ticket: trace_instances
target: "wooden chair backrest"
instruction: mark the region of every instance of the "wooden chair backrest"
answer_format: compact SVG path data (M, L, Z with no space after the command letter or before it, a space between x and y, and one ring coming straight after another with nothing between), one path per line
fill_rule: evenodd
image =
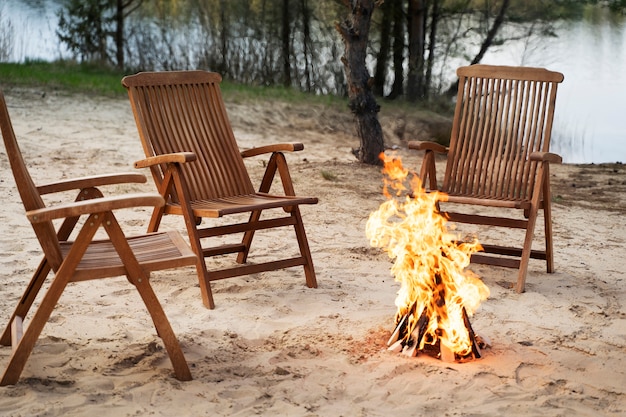
M173 71L171 72L145 72L125 77L122 82L128 91L145 154L151 156L180 152L194 152L198 160L183 165L182 169L188 185L191 201L250 194L255 192L239 150L225 108L220 89L221 75L204 71ZM163 167L152 170L155 181L160 185L163 175Z
M30 211L45 208L44 202L28 171L17 142L4 96L0 91L0 130L2 134L7 155L19 193L26 211ZM55 272L62 263L62 257L59 243L55 229L52 221L31 224L32 225L48 261Z
M549 151L557 87L563 79L563 74L539 68L507 67L500 66L474 65L457 69L459 86L448 157L443 187L443 191L453 195L463 195L483 198L522 201L528 199L534 186L537 163L529 161L529 155L536 151Z

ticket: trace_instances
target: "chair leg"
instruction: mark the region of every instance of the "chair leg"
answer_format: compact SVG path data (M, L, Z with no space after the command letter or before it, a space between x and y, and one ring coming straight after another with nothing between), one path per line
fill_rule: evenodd
M43 328L47 322L51 314L66 286L68 281L67 275L61 272L54 279L21 338L13 347L13 351L11 355L6 369L0 381L0 386L13 385L17 383L26 363Z
M11 346L11 326L16 317L20 317L25 318L48 275L51 269L50 265L44 257L32 278L9 321L0 339L0 345L7 346Z
M191 248L197 256L196 264L196 268L201 294L203 304L210 309L214 309L215 305L210 283L210 276L207 267L198 231L192 223L193 219L189 219L185 215L185 221Z
M243 251L239 252L237 257L236 262L240 264L246 263L249 253L253 238L254 238L255 230L249 230L244 233L242 240L242 244L245 248ZM251 213L248 223L256 222L261 218L262 211L255 211Z
M149 280L149 274L145 272L139 264L122 231L119 224L111 212L106 212L103 217L105 221L103 224L106 231L126 270L128 279L137 289L147 309L151 316L157 332L163 341L173 366L176 378L182 381L186 381L191 380L191 374L177 339L165 314L160 303L150 285Z
M434 152L426 150L424 155L421 168L420 169L420 179L422 182L422 187L426 189L428 186L428 189L433 191L438 189L437 185L436 174L435 159ZM428 185L425 183L428 179Z
M552 233L552 226L551 211L549 207L550 203L547 203L547 205L544 209L544 224L545 236L546 258L546 269L548 273L554 273L555 270L554 265L553 238Z
M157 333L163 341L173 367L177 379L181 381L190 381L192 377L187 363L179 343L160 303L149 282L149 277L142 279L133 280L136 287L154 323Z
M13 352L1 381L0 386L16 384L40 334L69 281L70 277L74 272L88 245L93 238L102 220L97 216L91 215L87 220L78 234L71 251L65 258L52 281L37 310L30 321L20 340L13 346ZM42 262L40 266L43 272L47 266Z
M296 220L294 227L299 248L301 256L303 256L305 260L304 268L306 283L309 288L317 288L317 281L309 246L300 211L298 207L295 206L291 208L291 216L295 218ZM237 259L237 263L245 263L247 258L254 234L254 229L246 232L242 241L246 248L244 252L240 252ZM262 211L252 212L249 222L258 221Z
M525 285L528 267L531 251L534 232L538 211L537 204L534 204L530 210L522 252L521 257L516 288L516 292L521 293L525 292Z
M307 286L310 288L317 288L316 274L315 273L313 262L301 215L299 207L295 206L292 211L292 216L296 217L296 223L294 226L301 255L305 258L306 262L304 266L304 269Z
M150 219L147 231L149 233L157 232L159 228L164 211L162 207L156 207L153 211L153 212Z
M286 209L285 211L290 213L296 220L294 227L301 255L305 258L305 262L304 269L307 286L310 288L317 288L316 276L312 259L300 211L298 206L293 206ZM260 191L268 192L270 187L271 181L276 171L278 171L285 195L291 196L295 196L295 191L293 187L293 183L284 154L280 152L274 152L271 158L271 173L269 164Z
M543 204L544 226L545 241L546 263L547 273L554 273L554 257L553 246L552 223L551 200L551 193L549 181L549 166L548 164L544 167L545 175L544 173L543 196Z
M48 275L51 269L50 265L46 258L43 258L39 265L8 323L5 330L0 338L0 345L7 346L11 345L11 326L16 316L25 318ZM59 228L57 235L60 241L66 241L69 237L80 217L67 217ZM102 197L101 192L96 188L91 187L81 190L75 201L93 198Z
M270 190L276 173L278 169L277 157L282 154L274 152L270 157L259 188L259 192L268 193ZM255 230L249 230L244 233L242 240L242 243L245 247L244 251L240 252L237 257L236 262L240 264L246 263L249 253L253 238L254 238ZM249 223L258 221L261 217L262 211L256 211L251 213L249 219Z
M196 267L201 293L201 295L204 306L210 309L215 309L215 304L210 284L210 279L208 271L206 266L205 259L200 248L200 256L199 254Z
M210 309L214 309L215 305L210 285L210 277L206 265L203 250L197 228L198 218L194 215L193 210L190 204L190 198L188 189L184 181L181 169L177 164L169 164L164 181L159 190L160 194L166 197L166 201L169 197L170 193L175 192L180 203L187 232L191 248L197 256L197 260L196 267L203 304Z

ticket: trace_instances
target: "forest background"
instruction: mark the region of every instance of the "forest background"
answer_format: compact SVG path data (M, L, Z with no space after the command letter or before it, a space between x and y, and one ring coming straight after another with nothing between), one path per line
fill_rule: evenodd
M362 144L354 153L363 162L377 163L377 156L384 147L382 135L375 119L379 106L374 98L424 104L430 110L449 115L455 88L454 70L457 66L479 63L490 48L505 48L507 43L523 43L526 49L545 47L557 33L558 25L565 21L591 15L605 8L623 14L626 0L378 0L255 0L251 1L235 0L59 0L57 35L61 44L69 50L74 61L126 73L149 70L207 69L221 73L226 80L246 85L278 86L318 95L350 96L350 107L357 120L357 132ZM0 7L0 62L11 53L11 16L3 16ZM434 133L434 139L445 142L448 135L443 131ZM358 118L365 120L363 128L359 128ZM362 150L373 143L368 154Z
M219 72L230 81L259 85L280 85L318 94L347 95L346 80L342 58L345 46L338 34L339 25L357 11L361 1L337 0L154 0L65 0L59 12L58 38L71 52L75 60L127 71L205 68ZM376 6L371 15L371 28L367 45L367 65L372 77L371 85L375 94L390 99L403 98L411 101L432 100L448 92L455 82L449 78L450 68L480 62L488 49L515 40L555 36L555 22L578 17L600 6L623 12L626 0L381 0L369 2ZM11 54L11 21L0 9L0 60Z

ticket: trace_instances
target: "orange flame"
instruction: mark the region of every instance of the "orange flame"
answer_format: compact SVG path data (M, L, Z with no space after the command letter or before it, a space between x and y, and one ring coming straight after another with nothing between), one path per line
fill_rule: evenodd
M477 275L465 269L470 263L471 254L483 249L477 241L457 243L458 238L447 231L446 220L438 211L438 202L447 200L447 194L435 192L427 193L422 186L420 179L402 166L401 160L381 154L381 158L384 162L384 194L388 200L382 203L377 211L371 213L366 226L366 234L372 246L383 248L394 262L390 272L401 285L395 303L398 308L396 324L408 313L408 330L403 338L408 339L424 311L429 319L427 327L418 349L423 349L425 342L434 344L437 340L451 351L464 358L472 353L472 341L465 323L463 309L471 317L482 301L489 297L489 290ZM410 195L406 191L409 182Z

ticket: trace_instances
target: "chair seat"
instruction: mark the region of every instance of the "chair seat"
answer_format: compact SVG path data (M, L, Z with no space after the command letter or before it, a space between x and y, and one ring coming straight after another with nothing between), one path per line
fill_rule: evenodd
M506 208L529 209L531 205L531 201L529 199L525 200L494 198L489 196L473 195L446 194L448 195L447 201L453 203L477 205L492 207Z
M147 234L140 236L128 237L128 242L137 260L146 272L185 266L195 265L197 257L184 241L178 232L168 231ZM112 243L108 240L96 240L91 242L76 269L71 281L78 281L95 279L113 276L121 276L126 275L126 270ZM61 250L64 256L68 254L74 242L61 242Z
M309 204L317 204L318 199L314 197L279 196L262 193L257 193L253 194L243 195L206 200L197 200L191 201L191 206L196 216L201 217L219 217L231 214L251 212L251 211L287 207L294 205ZM184 214L179 204L173 203L168 204L167 213L172 214Z

